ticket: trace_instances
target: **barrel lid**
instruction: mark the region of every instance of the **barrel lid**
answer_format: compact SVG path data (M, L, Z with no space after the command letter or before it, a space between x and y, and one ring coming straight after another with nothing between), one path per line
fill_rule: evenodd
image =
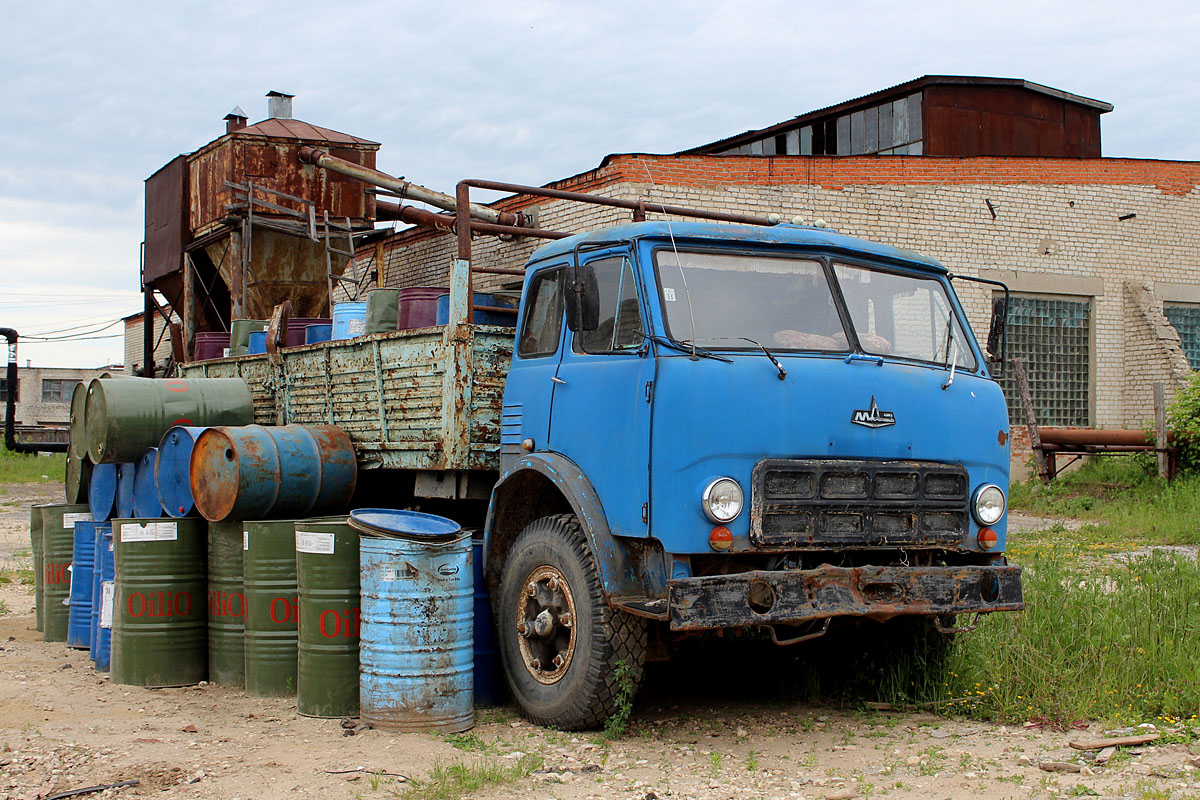
M349 525L365 534L385 538L401 538L431 540L445 539L457 536L461 533L461 526L451 519L421 512L393 509L366 508L353 510L350 515Z

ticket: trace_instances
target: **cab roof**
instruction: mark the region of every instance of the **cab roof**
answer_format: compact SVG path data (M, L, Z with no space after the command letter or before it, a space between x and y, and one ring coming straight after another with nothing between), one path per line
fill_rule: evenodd
M532 263L571 253L581 245L656 239L694 244L703 243L737 244L759 246L802 247L893 262L928 271L945 274L949 271L936 260L916 252L842 234L828 229L787 224L762 226L683 221L647 221L602 228L550 242L537 250L530 259Z

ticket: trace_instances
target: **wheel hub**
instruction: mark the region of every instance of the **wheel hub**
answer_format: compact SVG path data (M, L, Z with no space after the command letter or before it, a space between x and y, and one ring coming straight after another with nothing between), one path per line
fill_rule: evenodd
M518 601L516 623L520 652L527 670L534 679L543 684L553 684L562 678L570 666L575 648L575 610L574 599L567 581L559 570L549 565L544 565L535 569L526 580Z

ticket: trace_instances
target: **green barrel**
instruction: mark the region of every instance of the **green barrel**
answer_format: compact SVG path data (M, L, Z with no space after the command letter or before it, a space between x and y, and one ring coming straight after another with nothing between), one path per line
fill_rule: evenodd
M295 521L295 550L299 606L298 680L297 703L300 715L316 717L357 717L359 710L359 633L360 611L359 572L359 533L347 524L345 516Z
M194 426L245 425L253 422L253 407L249 388L241 378L208 378L204 379L129 380L125 379L93 379L89 384L85 413L89 455L93 464L137 462L148 447L156 447L167 430L176 425Z
M232 321L229 349L229 357L246 355L248 351L249 336L251 332L265 331L269 323L265 320L236 319Z
M243 689L245 682L244 626L245 614L245 599L243 589L243 523L239 521L208 522L208 665L210 682Z
M30 511L30 530L31 552L35 585L35 609L36 631L43 631L44 625L43 619L44 611L44 578L42 569L44 560L43 543L43 510L48 506L45 504L32 505Z
M67 504L87 503L93 464L87 456L77 457L73 451L69 450L66 455L66 461L64 485Z
M167 687L195 684L207 677L207 658L205 549L207 541L207 525L201 520L119 519L112 522L115 564L115 588L112 628L111 679L113 683L149 687Z
M93 519L86 504L53 504L42 507L42 545L43 600L42 622L43 640L47 642L65 642L67 638L71 573L70 569L74 553L74 529L76 521Z
M369 334L397 330L398 322L398 312L400 289L378 288L367 292L367 301L365 333Z
M294 520L245 522L243 537L243 571L245 606L245 691L248 696L296 696L297 689L298 618L296 562Z
M76 459L87 459L87 441L85 423L85 413L88 385L82 381L75 385L71 398L69 425L69 454L74 455Z

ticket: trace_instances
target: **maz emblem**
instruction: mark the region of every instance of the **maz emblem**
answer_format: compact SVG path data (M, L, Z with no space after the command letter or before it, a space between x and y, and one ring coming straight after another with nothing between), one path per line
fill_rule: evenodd
M896 421L894 413L889 411L880 411L873 396L868 410L854 410L852 417L852 423L871 428L879 428L894 425Z

